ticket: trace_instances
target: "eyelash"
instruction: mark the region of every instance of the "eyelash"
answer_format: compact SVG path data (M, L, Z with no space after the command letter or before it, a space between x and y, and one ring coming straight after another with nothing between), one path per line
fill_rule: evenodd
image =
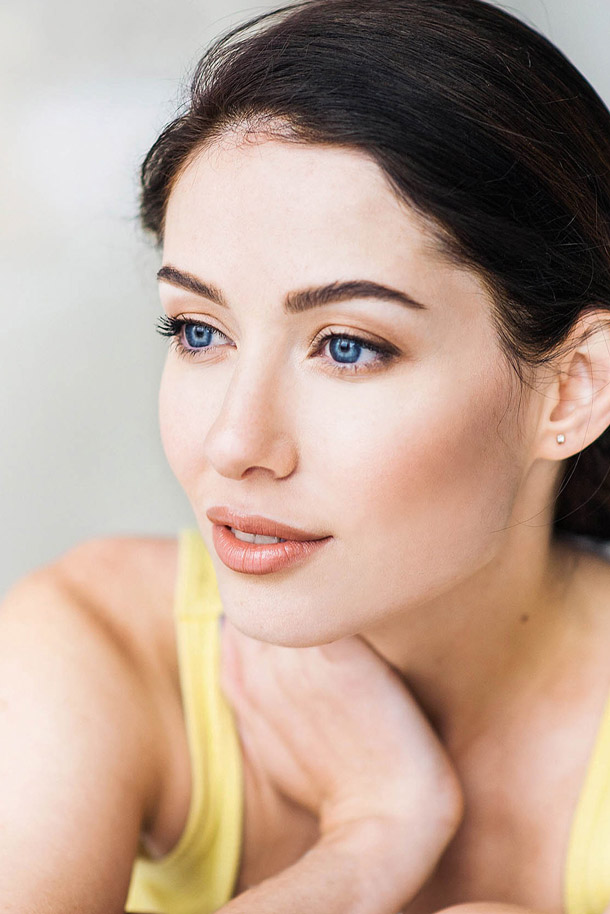
M398 351L393 347L382 345L349 333L339 333L330 331L315 337L311 344L315 346L314 355L320 353L326 341L334 338L350 340L361 347L377 353L378 358L374 362L359 366L353 363L332 363L331 371L337 374L354 374L373 371L394 360L398 355ZM189 321L184 319L169 317L164 315L158 319L157 330L161 335L171 338L171 345L180 357L195 359L203 351L209 351L213 346L193 348L184 345L181 338L183 329L188 326L196 326L213 332L227 339L225 335L215 327L204 322Z

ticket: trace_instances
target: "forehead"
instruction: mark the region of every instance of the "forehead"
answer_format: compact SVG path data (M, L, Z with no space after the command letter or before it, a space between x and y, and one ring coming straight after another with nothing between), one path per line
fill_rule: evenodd
M393 193L381 168L364 151L259 137L246 142L229 136L200 151L178 178L170 195L166 216L164 250L168 260L194 250L220 253L229 241L232 251L264 260L273 252L275 258L288 258L291 264L306 257L327 261L336 268L352 270L355 257L362 268L363 259L375 264L411 254L419 258L439 258L432 235L422 220Z
M492 320L491 299L484 283L473 270L458 266L443 253L428 223L393 192L381 168L368 155L357 150L274 139L237 140L230 136L199 152L176 181L167 204L163 261L220 288L229 302L272 317L278 309L269 309L269 302L280 303L288 291L343 281L372 280L401 290L430 309L419 313L433 344L454 353L456 346L480 360L482 353L495 360L496 333ZM414 316L386 310L396 320L414 322Z

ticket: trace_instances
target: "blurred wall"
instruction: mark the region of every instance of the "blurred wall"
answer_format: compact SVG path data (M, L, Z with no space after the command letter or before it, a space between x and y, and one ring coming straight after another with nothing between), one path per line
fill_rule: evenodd
M157 389L167 344L154 331L159 309L155 278L159 256L141 236L136 219L137 171L141 159L161 128L173 115L192 68L208 41L239 21L277 4L246 5L240 0L3 0L0 7L0 281L1 309L0 332L0 507L1 511L0 594L21 574L52 559L83 538L116 534L173 534L182 526L194 523L189 505L165 461L157 428ZM596 0L522 0L503 5L536 25L567 53L606 100L610 102L610 69L607 63L607 38L610 34L610 5Z

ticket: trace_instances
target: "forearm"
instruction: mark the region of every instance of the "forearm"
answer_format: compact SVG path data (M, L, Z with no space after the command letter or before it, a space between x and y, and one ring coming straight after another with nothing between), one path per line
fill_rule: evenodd
M284 914L288 910L293 914L316 912L350 914L397 914L398 908L375 892L375 886L371 883L362 885L360 867L356 859L346 869L343 855L333 860L326 847L317 846L294 866L243 894L221 909L220 914ZM441 910L435 914L543 914L533 909L510 904L491 902L461 903ZM603 913L610 914L610 907ZM405 904L403 899L398 905Z
M310 914L320 912L327 914L396 914L409 898L415 895L429 874L422 870L421 862L406 855L399 867L395 849L384 838L382 826L375 823L365 823L339 836L323 837L313 848L290 867L241 894L220 909L219 914L295 914Z

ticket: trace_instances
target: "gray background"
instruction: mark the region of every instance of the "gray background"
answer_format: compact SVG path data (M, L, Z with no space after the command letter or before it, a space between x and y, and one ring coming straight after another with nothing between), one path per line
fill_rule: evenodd
M0 0L0 287L2 295L0 329L0 505L1 509L0 594L18 577L85 538L117 534L174 534L181 526L193 524L190 506L166 463L157 427L157 389L167 344L153 329L160 311L154 276L160 257L141 236L135 216L138 164L162 126L173 116L191 70L207 43L220 31L277 3L244 6L244 0L28 0ZM536 25L567 53L608 103L610 95L607 41L610 34L610 5L604 0L522 0L504 6Z

